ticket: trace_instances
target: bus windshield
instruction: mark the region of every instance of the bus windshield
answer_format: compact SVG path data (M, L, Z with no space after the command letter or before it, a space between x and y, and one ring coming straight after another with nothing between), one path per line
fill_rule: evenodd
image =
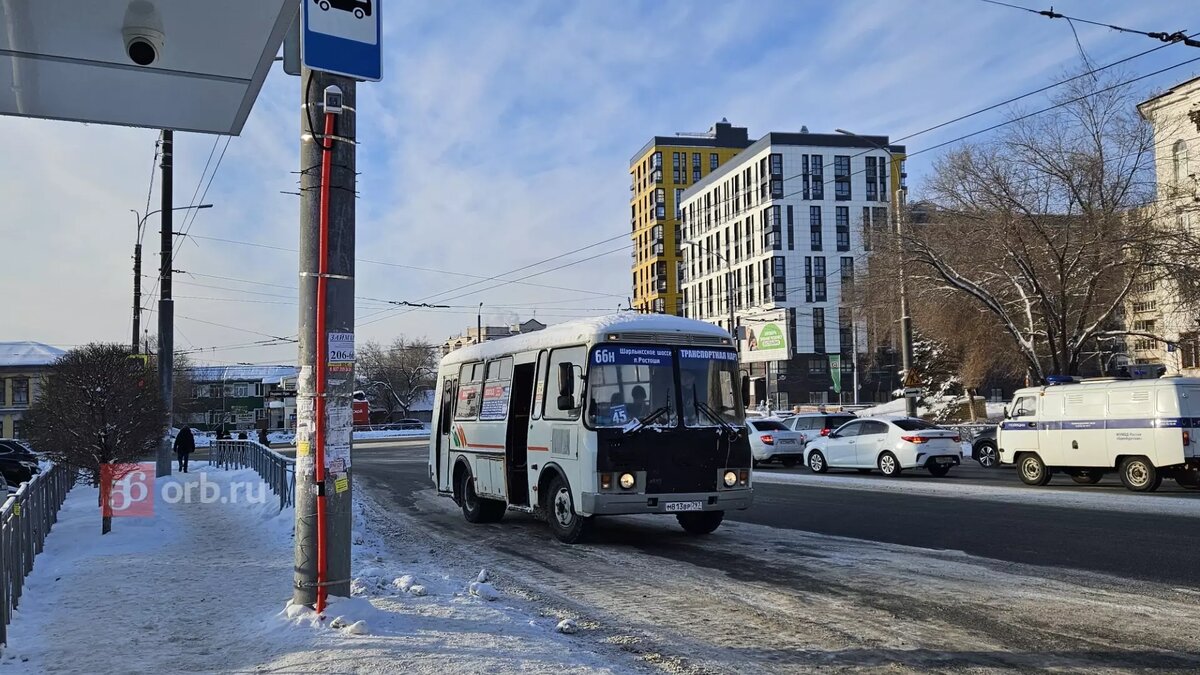
M681 390L684 423L689 427L717 426L728 424L740 427L744 424L744 412L737 389L739 371L736 351L729 350L680 348L679 352L680 358Z
M651 426L675 427L678 422L675 397L674 354L670 348L621 345L604 345L596 348L592 354L588 375L589 389L588 422L593 427L620 427L639 420L648 420Z

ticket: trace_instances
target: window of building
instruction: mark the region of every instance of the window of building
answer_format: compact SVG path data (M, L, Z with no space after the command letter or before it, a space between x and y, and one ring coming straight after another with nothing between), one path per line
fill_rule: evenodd
M840 262L840 281L843 286L851 286L854 282L854 257L841 257Z
M1138 313L1152 311L1156 310L1157 306L1157 302L1154 299L1149 301L1141 301L1133 303L1133 312Z
M813 258L807 255L804 259L805 300L805 301L810 303L813 302Z
M813 331L814 351L818 353L826 353L825 325L824 308L813 308Z
M876 201L878 196L877 171L876 166L877 158L868 155L865 159L866 197L867 201Z
M12 406L28 406L30 403L29 378L15 378L11 380L12 394Z
M811 198L809 160L809 155L805 154L802 157L802 197L805 201Z
M838 311L839 331L839 352L846 355L851 355L853 347L852 323L850 311L847 307L839 307ZM851 359L847 358L842 365L844 371L848 365L852 368L852 364L846 363Z
M873 228L871 220L871 212L870 207L862 207L861 232L863 250L871 251L873 244Z
M1182 368L1189 369L1200 368L1200 334L1193 332L1181 333L1179 337L1179 348Z
M766 217L765 230L764 249L782 250L783 245L782 238L782 228L780 220L780 215L781 211L780 206L771 206L763 211Z
M810 375L821 375L825 373L826 359L818 357L810 357L808 361L808 371Z
M717 153L710 153L710 171L718 168L719 162L719 157Z
M811 156L811 166L812 180L811 191L813 200L821 200L824 198L823 193L824 188L823 167L823 156L815 154Z
M1153 333L1156 327L1156 320L1139 320L1134 322L1134 331Z
M813 274L814 286L814 302L825 302L827 299L827 292L826 261L823 256L813 258L814 266Z
M810 246L812 251L822 251L822 215L820 206L810 206Z
M878 175L877 179L878 187L878 201L888 201L889 189L887 183L887 159L883 157L879 157L877 162L878 168Z
M850 160L850 156L835 156L835 200L842 201L846 201L851 199Z
M1174 144L1172 157L1173 163L1173 174L1175 183L1181 184L1190 172L1189 168L1188 147L1185 140L1180 139Z
M793 205L787 205L787 250L794 250L794 237L793 214Z
M249 383L235 383L233 386L233 396L241 398L248 397L249 395Z
M774 153L769 155L770 176L774 177L782 177L783 173L782 154Z
M835 210L836 226L836 246L838 251L850 251L849 207L838 206Z

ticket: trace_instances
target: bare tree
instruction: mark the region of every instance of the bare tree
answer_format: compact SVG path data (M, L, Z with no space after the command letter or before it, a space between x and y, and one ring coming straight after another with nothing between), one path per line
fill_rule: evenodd
M399 408L406 417L421 390L432 386L436 377L438 358L438 348L425 339L410 340L399 336L390 345L384 346L370 340L358 349L356 375L363 389L374 394L375 399L387 410L390 418Z
M113 344L92 344L68 351L51 366L46 385L27 415L28 435L36 447L54 462L82 470L101 491L101 505L106 504L111 486L101 477L122 465L131 464L155 453L164 433L164 411L154 370L146 368L143 361L132 358L127 346ZM111 516L103 514L102 533L111 531Z
M1123 304L1138 279L1167 271L1188 287L1196 287L1197 271L1189 263L1200 249L1193 234L1160 217L1155 207L1153 175L1154 150L1151 129L1138 117L1132 92L1108 79L1079 78L1064 86L1057 108L1042 115L1017 120L993 141L959 148L938 160L928 192L937 207L927 222L910 228L902 242L921 270L916 276L933 292L969 299L993 317L1032 372L1042 381L1048 373L1077 374L1086 348L1101 334L1126 331L1117 321Z

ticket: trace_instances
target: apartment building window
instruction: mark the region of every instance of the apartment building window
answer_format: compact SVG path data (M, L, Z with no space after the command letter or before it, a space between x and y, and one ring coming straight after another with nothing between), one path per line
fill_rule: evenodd
M826 259L822 256L818 256L813 258L814 266L813 274L814 288L814 302L823 302L827 301L827 282Z
M652 157L652 169L661 169L662 165L662 151L656 151Z
M888 211L886 207L872 207L872 225L877 235L888 231Z
M249 396L249 383L235 383L233 386L233 396L236 397L243 398Z
M802 197L805 201L811 199L809 160L809 155L805 154L802 157L802 170L801 174L802 182Z
M850 245L849 208L840 206L835 208L836 240L836 247L838 251L850 251Z
M1186 141L1181 139L1174 144L1172 157L1174 182L1178 185L1182 183L1189 173L1189 164L1188 149Z
M852 323L849 310L844 307L839 307L838 311L839 329L839 352L846 355L850 355L853 347L852 327ZM843 362L843 370L847 364Z
M1156 320L1139 320L1134 322L1134 330L1139 332L1154 333L1156 326Z
M1153 292L1157 286L1154 280L1145 282L1141 282L1135 285L1133 291L1140 294Z
M765 242L764 249L782 250L782 238L779 206L771 206L763 211L766 217L765 236Z
M699 182L701 179L701 153L693 153L692 156L693 178L693 182Z
M843 287L853 285L854 281L854 257L843 257L840 260L840 280Z
M678 219L682 218L682 206L681 202L682 198L683 190L682 188L676 188L674 192L675 218Z
M1134 349L1140 351L1149 351L1154 349L1154 341L1147 338L1140 338L1134 341Z
M822 251L822 215L820 206L810 206L810 246L812 251Z
M871 252L873 243L873 236L871 218L871 212L870 207L862 207L861 233L863 249Z
M1133 311L1137 313L1153 311L1157 310L1157 303L1154 299L1149 301L1141 301L1133 303Z
M880 157L877 162L878 166L878 175L877 179L878 187L878 201L888 201L888 197L889 191L887 183L887 179L886 158Z
M817 357L810 357L808 361L808 371L810 375L821 375L825 373L826 359ZM819 392L813 392L813 396L819 396Z
M804 259L805 298L805 301L809 303L813 302L813 258L807 255Z
M710 171L718 168L719 162L719 157L717 153L710 153Z
M793 213L793 206L788 204L787 209L787 250L794 250L794 236Z
M775 177L782 177L783 173L782 154L774 153L769 155L770 176Z
M672 155L673 182L678 183L680 182L680 167L679 152L673 152Z
M28 378L15 378L11 380L12 394L12 405L19 407L28 406L30 402L30 397L29 382ZM0 395L2 395L2 382L0 382Z
M823 160L823 156L815 154L811 156L811 166L812 180L811 191L813 200L823 200L824 196Z
M1181 333L1179 337L1179 346L1182 368L1189 369L1200 368L1200 334L1193 332Z
M781 256L777 256L772 259L772 293L774 301L778 302L782 302L786 301L786 265L785 258Z
M813 333L814 351L818 353L826 353L825 327L824 308L813 308Z
M877 168L877 157L868 156L865 160L866 196L867 201L877 201L878 197Z
M835 200L840 201L846 201L851 199L850 164L850 156L835 156Z

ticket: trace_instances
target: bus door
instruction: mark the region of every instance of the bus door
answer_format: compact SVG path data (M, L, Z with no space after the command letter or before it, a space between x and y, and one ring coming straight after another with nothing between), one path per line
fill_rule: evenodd
M438 490L453 490L449 475L442 475L448 464L448 453L451 446L450 435L452 431L453 422L458 392L458 382L456 377L449 377L444 380L442 390L442 398L439 413L439 422L437 431L436 478Z
M523 363L514 366L505 444L508 493L508 502L515 505L529 506L528 444L536 365L535 363Z

